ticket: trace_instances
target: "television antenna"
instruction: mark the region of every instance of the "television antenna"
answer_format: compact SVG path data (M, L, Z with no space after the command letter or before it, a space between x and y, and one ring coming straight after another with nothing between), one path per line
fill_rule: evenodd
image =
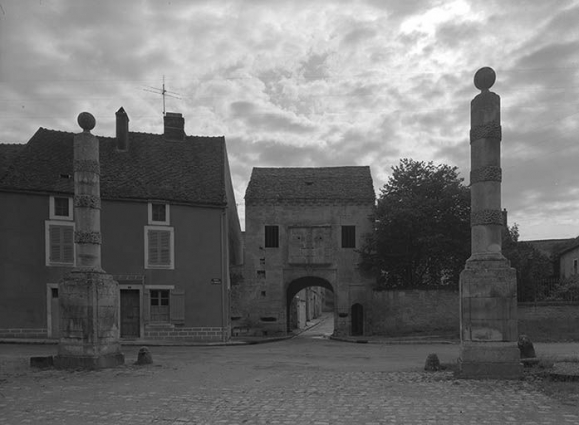
M165 85L165 76L163 76L162 84L162 88L158 88L150 86L146 86L148 87L143 89L143 90L149 92L162 95L163 101L163 116L167 115L166 114L166 108L165 106L166 102L164 98L169 97L177 99L182 99L178 93L173 92L166 90Z

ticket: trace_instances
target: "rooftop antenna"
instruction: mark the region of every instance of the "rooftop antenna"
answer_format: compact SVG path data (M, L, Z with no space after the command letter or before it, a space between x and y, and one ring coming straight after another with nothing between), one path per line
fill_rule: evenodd
M166 90L165 85L165 77L163 74L162 88L159 88L148 86L142 90L149 92L151 92L157 94L161 94L163 99L163 116L166 116L165 99L167 97L171 97L177 99L182 99L179 95L178 93L173 92Z

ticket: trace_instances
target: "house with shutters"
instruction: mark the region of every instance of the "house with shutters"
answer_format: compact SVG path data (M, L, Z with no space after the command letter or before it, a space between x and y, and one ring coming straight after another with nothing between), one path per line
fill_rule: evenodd
M224 137L186 136L182 114L165 113L163 134L129 132L129 116L121 107L116 114L116 137L98 137L100 146L100 163L102 267L118 281L120 292L120 332L122 338L180 338L221 341L229 339L231 332L229 308L230 266L242 263L242 240ZM73 183L73 133L40 128L26 144L0 145L0 307L0 337L40 337L57 338L59 334L58 282L75 266Z

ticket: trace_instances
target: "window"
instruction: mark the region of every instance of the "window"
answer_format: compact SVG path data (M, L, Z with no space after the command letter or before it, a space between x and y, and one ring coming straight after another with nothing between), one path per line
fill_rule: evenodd
M152 202L148 204L148 224L159 224L170 225L170 208L169 204L158 202Z
M174 232L172 227L160 226L145 226L145 268L155 268L174 269Z
M573 259L573 274L578 274L578 259Z
M173 285L147 285L143 294L145 311L144 316L145 321L154 324L166 324L181 325L185 323L185 292L174 288Z
M75 258L74 231L74 223L59 221L46 221L45 226L45 239L46 261L46 266L73 266Z
M265 248L278 248L279 246L279 227L277 226L265 226Z
M150 290L150 318L151 322L170 322L169 296L170 290Z
M73 220L73 205L72 198L68 197L57 197L52 196L50 197L49 216L50 220Z
M342 240L341 238L342 243L341 244L342 248L355 248L356 246L356 237L355 226L342 226Z

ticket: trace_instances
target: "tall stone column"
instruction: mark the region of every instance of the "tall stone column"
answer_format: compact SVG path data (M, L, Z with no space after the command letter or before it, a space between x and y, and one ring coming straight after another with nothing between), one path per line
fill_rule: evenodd
M59 284L60 327L61 331L57 355L54 360L56 368L93 369L113 367L124 363L124 357L120 350L119 333L119 290L117 282L101 268L100 181L99 140L90 133L96 123L94 117L90 113L82 112L78 118L78 123L84 131L74 136L74 184L75 188L74 201L75 233L75 268Z
M503 218L501 207L501 189L502 173L500 165L500 143L502 138L500 120L500 97L489 90L497 79L494 70L485 66L476 72L473 83L481 92L471 101L471 128L470 132L471 154L471 254L460 277L460 312L461 344L458 376L466 378L494 378L513 379L521 376L522 368L518 351L516 272L502 254L502 240Z

